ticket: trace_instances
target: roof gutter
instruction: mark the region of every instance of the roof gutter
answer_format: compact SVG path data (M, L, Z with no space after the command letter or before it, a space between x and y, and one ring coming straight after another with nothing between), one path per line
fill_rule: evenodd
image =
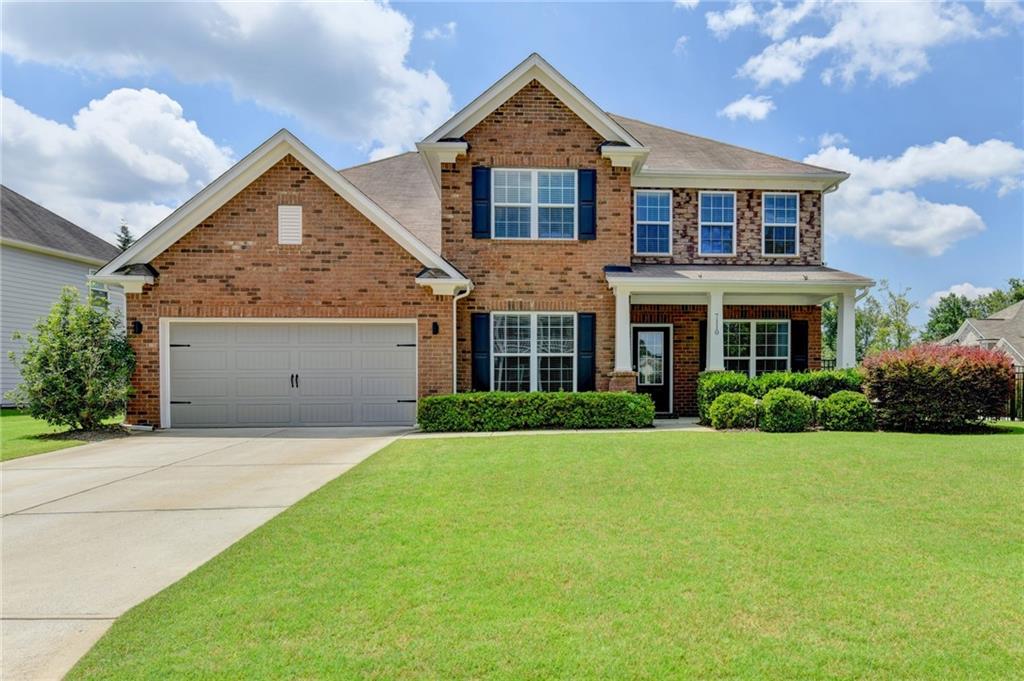
M93 257L19 240L0 237L0 245L16 248L27 251L93 265L101 266L106 264L107 260Z

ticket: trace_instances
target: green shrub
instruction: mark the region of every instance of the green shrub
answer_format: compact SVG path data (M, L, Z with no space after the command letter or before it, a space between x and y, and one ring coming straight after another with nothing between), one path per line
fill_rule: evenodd
M698 376L697 395L697 406L701 423L710 424L710 408L712 404L719 395L732 392L750 393L750 381L746 375L738 372L704 372Z
M119 316L110 310L105 300L83 302L76 287L65 287L47 317L36 324L34 333L25 337L24 351L9 353L10 360L20 369L21 383L5 396L34 417L52 425L95 430L105 420L122 412L131 393L130 379L135 365L134 353L128 342ZM22 339L21 333L14 333L14 339Z
M801 392L783 387L770 390L762 400L762 410L761 429L768 432L799 432L807 429L812 423L812 399Z
M555 393L533 392L472 392L468 393L425 397L419 401L418 418L420 428L429 432L455 432L502 431L554 428L565 429L638 428L652 425L654 417L654 405L649 395L623 392L559 392Z
M817 421L820 426L826 430L841 431L867 431L874 430L874 412L867 398L863 393L850 391L839 391L822 400L818 404L818 414Z
M756 399L744 393L733 392L720 394L712 404L709 411L711 425L716 429L743 428L754 428L757 424L759 406Z
M1012 363L1008 356L1000 352L979 347L924 345L884 352L866 359L864 363L866 392L873 404L880 429L913 432L954 432L976 427L986 419L1003 415L1006 411L1013 384Z
M775 372L763 374L752 381L750 393L758 397L763 397L772 389L783 387L798 391L813 397L822 398L843 390L860 391L864 379L861 369L849 369L820 370L805 372Z

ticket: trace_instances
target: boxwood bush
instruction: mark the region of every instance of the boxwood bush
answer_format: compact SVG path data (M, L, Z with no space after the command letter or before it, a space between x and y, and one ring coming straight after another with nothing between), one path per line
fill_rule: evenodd
M649 395L623 392L532 392L473 392L460 394L432 396L419 400L418 421L421 429L430 432L504 431L553 428L564 429L638 428L652 426L655 412L654 404Z
M753 428L757 425L759 406L756 399L744 393L733 392L720 394L712 404L709 411L711 425L716 429L743 428Z
M761 375L751 382L751 394L761 398L774 388L784 387L796 390L810 396L822 399L840 391L862 391L863 373L859 368L847 369L821 370L805 372L774 372Z
M883 352L864 361L866 393L874 405L877 423L881 429L911 432L956 432L976 426L986 419L1003 415L1007 407L1013 379L1011 359L1002 353L978 347L920 345L901 350Z
M850 391L839 391L818 402L817 407L817 422L824 430L843 431L869 431L874 429L874 412L867 398L863 393Z
M768 432L798 432L806 430L812 424L812 399L806 395L790 388L780 387L769 391L762 400L762 408L761 429Z
M700 374L698 379L697 392L697 403L699 416L701 423L710 424L710 408L712 404L719 395L736 392L750 394L750 382L746 374L735 372L707 372Z

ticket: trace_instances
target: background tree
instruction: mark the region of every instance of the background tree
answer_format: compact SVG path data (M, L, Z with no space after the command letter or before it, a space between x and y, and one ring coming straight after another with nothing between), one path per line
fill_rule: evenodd
M134 243L135 239L130 230L125 220L122 219L117 236L117 245L122 252L126 250Z
M130 379L135 365L134 354L126 338L119 314L111 311L106 300L82 301L78 289L69 286L64 288L48 316L36 323L34 335L27 335L24 349L19 356L13 351L9 353L10 358L20 369L22 380L20 385L5 396L32 415L53 425L87 429L99 428L104 420L122 412L131 391ZM16 332L14 339L22 339L22 334Z
M855 352L858 363L870 354L884 350L908 347L912 342L916 330L909 320L910 312L918 306L909 299L909 289L895 291L890 288L887 281L882 280L876 289L878 294L871 293L860 300L855 310ZM822 305L822 359L834 359L836 355L837 327L837 307L832 299Z
M983 319L1014 303L1024 299L1024 279L1009 278L1006 289L997 289L972 300L954 293L950 293L940 299L939 303L929 311L929 318L921 339L927 341L937 341L955 332L967 318Z

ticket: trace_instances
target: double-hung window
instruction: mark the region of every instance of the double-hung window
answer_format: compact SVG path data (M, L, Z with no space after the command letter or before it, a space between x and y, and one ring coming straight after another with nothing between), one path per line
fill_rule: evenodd
M515 313L492 313L492 386L494 390L519 392L532 391L574 391L576 383L576 315L572 313Z
M728 321L723 324L724 363L727 370L745 373L752 377L775 371L785 371L789 369L790 342L789 321Z
M634 252L638 255L671 255L671 212L672 190L636 190L634 196Z
M577 174L575 170L537 170L495 169L492 173L493 237L499 239L550 239L571 240L577 237Z
M799 196L795 193L764 193L762 201L763 229L763 255L779 255L790 256L798 254L798 232Z
M735 255L736 199L736 192L699 192L699 255Z

